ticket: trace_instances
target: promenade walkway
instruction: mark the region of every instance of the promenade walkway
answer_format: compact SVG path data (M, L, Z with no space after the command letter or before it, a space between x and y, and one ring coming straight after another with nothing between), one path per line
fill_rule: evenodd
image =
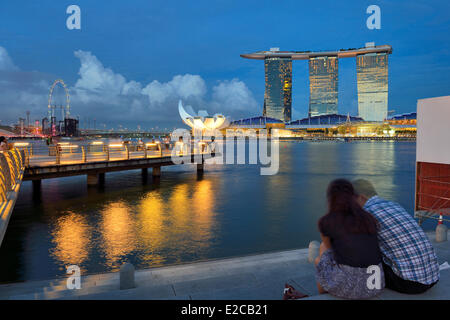
M233 300L246 299L263 299L276 300L281 299L285 282L312 296L307 299L336 299L329 295L318 295L315 282L313 265L307 262L307 249L293 250L187 264L175 266L138 270L135 275L137 288L119 291L119 272L91 275L82 277L82 288L78 290L67 290L65 278L53 280L25 282L0 285L0 299L179 299L184 300L215 299ZM450 269L441 271L441 281L434 287L424 294L418 295L403 295L386 289L377 299L450 299ZM437 252L440 264L446 261L450 261L450 242L436 243L432 240ZM434 239L434 233L429 233L430 238Z

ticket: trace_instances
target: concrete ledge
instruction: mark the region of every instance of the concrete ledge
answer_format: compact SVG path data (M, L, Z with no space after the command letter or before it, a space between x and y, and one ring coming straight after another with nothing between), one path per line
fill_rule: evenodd
M450 269L440 271L440 279L438 283L430 289L424 293L411 295L412 294L402 294L389 289L385 289L376 297L371 300L450 300ZM439 264L446 262L446 261L450 263L450 241L442 242L435 242L435 233L431 231L432 232L427 232L427 236L429 237L438 256ZM346 300L334 296L330 294L323 294L321 295L316 295L304 299L308 300ZM450 229L448 233L450 236Z
M239 257L222 259L148 269L137 270L135 274L136 288L125 290L119 290L119 272L82 276L80 290L67 290L66 285L66 278L18 283L0 285L0 299L164 299L281 299L285 282L293 283L297 287L301 286L293 280L296 278L301 280L302 276L307 276L311 279L315 268L307 262L307 249L292 250ZM315 290L315 283L311 282L311 289ZM303 288L299 290L308 290Z
M441 278L439 282L434 286L430 289L424 293L420 294L405 294L399 293L389 289L385 289L377 296L369 300L450 300L450 270L444 270L441 274ZM323 294L309 297L301 300L346 300L341 298L336 297L330 294Z
M0 285L0 299L106 299L110 300L135 299L145 299L168 300L176 299L189 300L281 300L285 283L291 284L297 289L311 296L305 300L342 300L328 294L318 295L315 278L315 269L313 264L308 262L308 249L291 250L198 262L139 270L135 274L136 288L125 290L119 290L119 272L97 274L82 276L80 290L67 290L66 285L66 278L18 283ZM404 295L385 289L375 300L433 299L438 300L450 299L450 269L441 271L441 280L437 285L425 293L418 295ZM450 242L440 243L434 243L440 264L446 261L450 261Z

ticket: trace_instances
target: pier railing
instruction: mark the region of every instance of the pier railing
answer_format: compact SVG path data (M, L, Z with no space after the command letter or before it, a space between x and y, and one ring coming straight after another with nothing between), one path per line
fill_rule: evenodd
M25 164L25 155L24 151L20 151L15 149L8 151L4 152L0 152L0 201L1 203L5 202L8 198L9 193L14 190L16 186L20 183L23 176Z
M0 245L1 243L13 208L20 188L25 168L25 151L14 149L9 151L0 152Z
M140 143L106 143L98 141L80 143L64 142L53 145L36 145L29 143L15 143L15 148L23 152L25 167L37 167L70 164L78 164L91 162L108 161L114 161L153 158L159 158L169 156L174 152L178 155L188 154L188 150L191 154L198 153L208 153L210 148L208 143L204 142L193 142L188 145L181 142L173 143L154 142Z

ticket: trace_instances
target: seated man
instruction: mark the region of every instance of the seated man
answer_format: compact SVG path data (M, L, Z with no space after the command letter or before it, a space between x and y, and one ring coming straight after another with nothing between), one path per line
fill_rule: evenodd
M410 214L407 213L405 209L398 204L390 201L385 200L379 197L372 184L366 180L361 179L353 181L353 185L358 198L360 205L377 219L379 226L378 239L383 258L383 266L385 277L385 287L401 293L412 294L416 294L423 293L437 283L439 279L439 266L437 258L432 245L422 229Z

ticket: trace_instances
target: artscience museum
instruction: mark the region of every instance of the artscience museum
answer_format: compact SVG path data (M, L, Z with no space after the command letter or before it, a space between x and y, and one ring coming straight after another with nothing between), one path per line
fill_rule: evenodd
M210 131L226 128L229 124L229 122L226 117L221 114L216 114L213 116L209 116L206 110L199 110L196 114L189 105L184 109L181 99L178 106L180 116L184 123L191 127L194 130L200 130L204 133ZM185 110L188 109L188 111Z

